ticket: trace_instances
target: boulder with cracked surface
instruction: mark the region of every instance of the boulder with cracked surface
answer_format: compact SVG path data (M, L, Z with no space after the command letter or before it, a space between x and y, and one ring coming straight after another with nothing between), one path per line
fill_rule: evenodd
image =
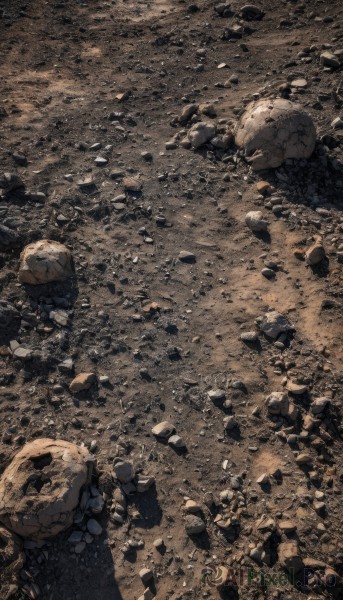
M72 524L75 510L78 506L80 493L84 486L89 483L93 464L85 447L80 447L65 441L42 438L26 444L15 456L4 472L0 480L0 521L9 529L18 535L37 540L50 538L66 529Z
M237 146L244 148L246 159L251 165L254 171L279 167L286 159L308 159L314 151L316 139L316 132L314 124L311 118L300 105L293 103L285 99L278 98L274 99L263 99L250 103L241 117L236 128L235 139Z
M66 246L58 242L51 240L44 239L30 244L25 247L20 257L19 280L21 283L35 285L64 280L72 275L72 260L70 251Z

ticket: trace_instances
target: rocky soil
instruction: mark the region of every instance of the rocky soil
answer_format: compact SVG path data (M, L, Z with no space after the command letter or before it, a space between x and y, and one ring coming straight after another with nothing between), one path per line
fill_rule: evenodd
M44 437L85 446L95 465L92 481L83 489L71 528L46 540L15 536L0 526L0 599L97 600L235 598L240 600L342 598L343 555L342 498L343 475L341 407L342 394L343 136L343 9L340 1L259 0L256 8L244 8L244 2L169 0L49 0L0 0L1 55L0 142L0 476L25 444ZM316 126L316 145L310 159L288 159L278 168L257 172L234 142L235 127L247 104L263 98L283 98L301 105ZM46 239L57 242L58 258L51 267L42 258L30 263L27 247ZM49 461L34 463L32 468L41 471L34 495L55 484L46 474Z

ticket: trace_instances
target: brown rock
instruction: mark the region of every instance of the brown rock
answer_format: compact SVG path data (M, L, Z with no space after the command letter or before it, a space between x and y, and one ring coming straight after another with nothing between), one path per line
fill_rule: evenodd
M303 561L299 549L297 541L290 541L288 542L284 542L280 544L278 549L279 559L281 566L289 571L299 572L303 567Z
M69 387L70 391L74 392L78 392L90 389L90 388L94 383L96 380L96 376L95 374L90 372L91 373L81 373L74 378Z

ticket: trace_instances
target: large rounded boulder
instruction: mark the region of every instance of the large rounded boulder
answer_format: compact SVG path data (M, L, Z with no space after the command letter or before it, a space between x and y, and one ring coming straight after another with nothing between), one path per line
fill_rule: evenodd
M92 463L89 459L89 454L86 448L77 446L62 440L38 439L25 445L14 457L0 479L0 520L6 527L22 537L28 537L32 539L44 539L54 536L72 525L74 514L79 502L80 493L84 486L89 483Z
M250 103L241 117L236 128L235 137L236 145L244 149L247 160L251 163L253 170L259 170L279 167L287 159L308 159L314 151L316 139L316 132L314 124L311 118L300 105L295 104L285 99L278 98L276 99L263 99Z
M68 248L59 242L44 239L39 241L32 243L25 247L20 257L19 280L22 283L35 285L64 280L72 275L72 261L71 254Z

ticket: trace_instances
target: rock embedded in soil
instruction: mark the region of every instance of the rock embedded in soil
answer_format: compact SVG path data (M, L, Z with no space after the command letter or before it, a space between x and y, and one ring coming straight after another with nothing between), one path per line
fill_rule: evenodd
M255 171L278 167L288 159L308 159L312 154L315 147L316 137L316 132L314 124L311 118L302 107L284 99L279 98L275 99L261 99L248 105L237 125L235 135L236 144L244 149L246 158Z
M263 213L260 211L251 211L247 213L245 217L245 221L248 227L254 232L262 232L267 231L268 227L268 223L267 222L263 217Z
M75 511L78 504L81 489L89 482L92 466L87 449L61 440L53 440L42 438L26 444L15 456L2 475L0 482L0 521L7 527L22 537L27 537L37 540L49 538L66 529L72 524Z
M81 373L76 376L71 383L69 387L70 391L77 393L83 391L89 390L96 381L96 377L95 373L89 372L90 373Z
M204 521L199 517L194 515L187 515L185 519L185 528L188 535L197 535L205 531L206 527L206 525Z
M277 311L273 310L264 314L263 316L257 318L256 322L261 331L268 337L273 339L277 339L279 335L283 333L287 333L294 329L289 323L286 317Z
M170 437L173 433L175 431L175 427L171 422L167 421L163 421L152 428L152 432L156 437L165 438L170 438Z
M294 540L287 542L283 542L279 545L278 549L278 553L280 565L284 568L289 572L297 573L301 571L304 566L302 558L300 552L298 543Z
M317 243L313 245L306 251L305 256L305 260L306 264L310 266L314 266L318 264L324 260L326 256L325 250L322 244L318 243Z
M48 283L58 281L62 281L68 278L72 275L72 259L71 254L67 247L55 241L45 239L32 243L25 247L20 257L19 280L21 283L35 285Z
M192 126L188 133L188 139L194 149L198 149L199 148L211 140L215 136L216 130L215 126L213 123L206 121L201 121Z
M128 461L118 461L114 466L114 472L117 479L123 484L128 483L133 479L135 475L135 471L132 463Z

